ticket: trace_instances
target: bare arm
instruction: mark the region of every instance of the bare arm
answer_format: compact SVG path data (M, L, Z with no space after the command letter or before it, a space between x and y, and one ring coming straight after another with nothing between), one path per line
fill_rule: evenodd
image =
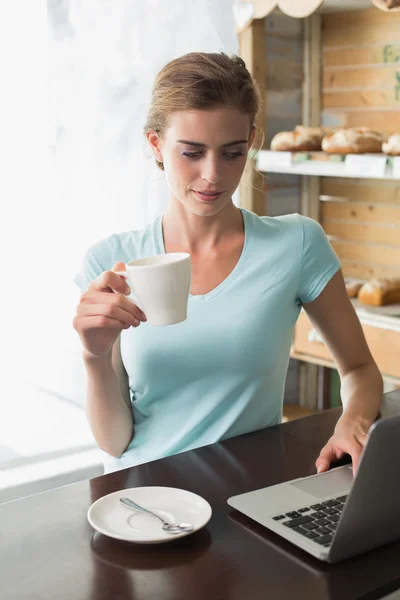
M338 271L329 282L318 298L310 303L306 303L304 307L313 325L321 335L332 354L338 369L341 380L341 392L342 400L346 413L359 416L369 420L374 420L378 414L382 399L383 385L380 373L367 345L361 325L353 307L347 295L342 272Z
M97 443L102 450L115 457L120 457L131 441L134 429L130 400L128 377L121 360L120 347L120 335L113 345L112 353L99 357L93 357L84 352L84 360L87 372L87 388L86 413L92 431Z
M106 271L89 284L88 290L81 295L73 325L80 337L84 348L83 357L87 372L87 394L86 411L88 420L95 438L100 448L111 455L118 457L125 451L133 436L133 420L130 401L128 378L122 363L120 349L120 331L139 326L146 318L140 309L125 296L131 292L124 278L112 271L125 269L124 263L116 263L111 271Z
M334 433L322 450L316 462L318 471L326 471L334 459L339 459L346 453L351 455L353 462L353 473L357 471L363 448L368 438L369 428L378 415L382 401L383 391L382 377L367 345L361 325L346 292L342 272L338 271L333 277L320 295L315 301L305 304L304 307L312 323L322 336L333 356L339 372L341 381L341 397L344 411L335 428Z
M113 344L112 353L112 364L115 371L118 377L121 393L129 409L131 409L130 393L129 388L129 380L128 375L123 364L121 354L120 348L121 340L120 335Z

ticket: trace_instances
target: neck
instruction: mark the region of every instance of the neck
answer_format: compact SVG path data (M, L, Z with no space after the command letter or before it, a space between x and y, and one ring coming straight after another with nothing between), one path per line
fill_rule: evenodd
M163 217L163 231L165 248L167 252L178 251L186 251L192 254L199 254L213 250L230 236L243 232L243 218L240 210L231 201L215 216L201 216L190 212L179 202L170 202Z

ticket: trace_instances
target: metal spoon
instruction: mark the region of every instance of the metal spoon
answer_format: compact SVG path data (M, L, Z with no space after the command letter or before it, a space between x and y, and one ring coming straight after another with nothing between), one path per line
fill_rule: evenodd
M184 532L188 532L193 530L193 525L186 523L169 523L161 517L155 513L139 505L128 498L124 497L119 498L120 503L130 508L142 513L150 515L158 519L163 523L162 528L163 530L173 534Z

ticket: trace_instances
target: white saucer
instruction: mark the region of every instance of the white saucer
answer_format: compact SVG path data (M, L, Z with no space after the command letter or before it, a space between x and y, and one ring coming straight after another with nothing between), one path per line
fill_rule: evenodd
M185 490L169 487L148 486L121 490L107 495L94 502L88 510L87 517L91 526L99 532L110 537L136 543L149 544L169 542L191 534L205 526L211 517L212 511L208 502L196 494ZM142 506L157 513L161 517L171 522L187 522L193 524L193 530L172 535L162 529L162 524L154 517L137 512L122 505L119 501L119 497L126 497L136 502Z

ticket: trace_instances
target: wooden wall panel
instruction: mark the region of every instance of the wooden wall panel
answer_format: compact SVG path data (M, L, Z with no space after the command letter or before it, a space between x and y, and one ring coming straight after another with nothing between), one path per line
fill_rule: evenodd
M364 126L379 130L386 134L400 130L400 12L389 14L372 7L370 10L328 14L323 16L323 61L324 65L322 102L323 114L322 120L324 125L349 127Z
M398 78L400 78L400 65L388 65L390 66L382 65L364 66L363 68L350 66L349 68L345 68L341 67L325 69L323 75L323 86L324 90L339 88L379 88L392 86L396 93L396 84L399 83Z
M391 180L332 178L321 178L321 202L320 207L321 223L342 263L342 269L345 276L366 279L374 277L400 276L400 181Z
M400 224L400 206L395 206L388 204L370 204L362 202L357 202L323 201L321 208L322 218L329 219L339 219L350 220L356 223L361 222L365 222L385 224Z
M389 86L389 89L373 90L350 90L328 93L323 94L323 104L326 109L335 109L338 107L354 109L367 109L379 107L380 110L393 107L398 108L399 101L395 93L394 88Z
M343 39L347 40L347 44L385 44L389 42L398 43L398 35L400 19L395 13L383 13L386 17L386 22L378 23L372 23L367 26L362 26L358 21L359 11L347 13L348 17L348 22L343 22L341 26L333 26L328 22L332 15L326 15L325 42L327 46L342 46L344 42ZM376 9L371 9L376 15Z
M400 248L391 246L374 244L351 242L334 239L331 241L332 245L340 260L355 261L359 261L367 263L372 263L377 265L400 266Z
M352 45L345 45L341 47L329 47L325 46L324 51L324 64L325 68L350 65L354 66L363 65L373 65L398 62L400 55L400 41L394 43L390 43L371 45L363 45L359 47Z
M395 246L400 246L400 225L374 224L359 222L354 222L342 220L331 220L322 218L322 224L326 233L330 236L336 237L342 240L364 242L367 240L372 243L383 244L387 244Z
M356 11L339 11L324 15L328 17L327 26L332 28L332 29L352 26L356 23L365 30L366 29L374 28L379 25L386 24L389 22L396 23L400 23L400 17L399 13L393 12L389 14L385 12L380 11L372 7L368 10L363 9Z
M355 278L364 280L368 280L373 278L388 277L400 277L400 266L390 266L372 263L368 263L361 261L342 260L342 270L345 277L350 278Z
M321 194L324 195L339 198L345 198L355 202L368 202L400 205L400 181L394 181L374 179L367 179L335 178L325 177L321 179Z

